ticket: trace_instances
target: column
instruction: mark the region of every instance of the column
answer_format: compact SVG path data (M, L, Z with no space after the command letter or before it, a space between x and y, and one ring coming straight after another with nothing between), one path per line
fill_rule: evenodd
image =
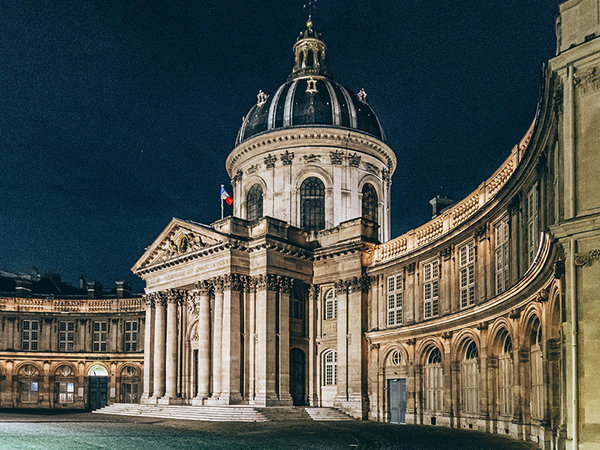
M334 406L343 408L348 400L348 350L347 346L348 342L348 311L347 284L344 280L339 280L335 285L335 292L337 300L337 394Z
M166 338L165 373L164 377L166 382L164 398L158 402L161 403L170 404L176 402L177 392L177 346L178 336L177 311L182 299L183 295L182 291L173 290L169 290L167 296Z
M279 291L279 365L278 369L280 371L275 375L279 377L279 397L280 405L292 405L293 403L289 390L290 382L290 364L289 360L290 354L289 319L290 313L289 309L290 303L290 295L292 283L292 279L285 277L278 277Z
M155 300L155 296L151 294L147 294L145 297L146 308L145 315L144 350L143 390L143 394L141 400L142 404L146 402L148 398L152 396L153 386L153 355L154 333Z
M221 402L229 404L237 403L241 401L240 385L241 344L240 339L240 295L242 286L240 276L236 274L229 274L224 277L223 292L223 303L222 336L221 348L222 352L221 361L221 391L220 398Z
M309 338L307 359L309 380L308 387L309 391L308 402L310 406L318 406L318 401L317 397L319 389L317 374L317 367L318 362L316 356L316 330L318 321L317 312L317 303L319 300L319 295L320 289L318 285L311 285L309 289L308 314Z
M165 293L159 293L155 299L154 342L154 363L153 374L154 376L152 397L154 402L165 394L165 363L166 325L165 321L166 311L166 305L167 301Z
M212 395L211 399L218 400L221 392L221 375L222 333L223 297L223 279L219 277L214 280L215 302L213 324L213 367L212 378L213 380Z
M198 383L198 391L194 404L202 404L203 399L208 398L210 391L210 304L209 291L210 285L206 280L196 284L197 294L196 304L199 312L198 321L198 371L197 375Z

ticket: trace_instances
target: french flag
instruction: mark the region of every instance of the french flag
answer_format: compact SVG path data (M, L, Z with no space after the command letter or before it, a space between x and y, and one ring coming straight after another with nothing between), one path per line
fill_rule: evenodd
M228 194L224 188L224 185L221 185L221 202L225 201L228 205L232 205L233 201L233 198Z

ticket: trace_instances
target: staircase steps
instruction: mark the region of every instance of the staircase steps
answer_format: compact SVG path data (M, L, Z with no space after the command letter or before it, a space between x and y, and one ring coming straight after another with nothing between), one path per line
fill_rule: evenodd
M304 409L309 416L310 416L312 420L317 421L354 421L355 419L339 410L334 408L326 407L308 407Z
M116 403L94 411L92 413L130 416L159 418L170 419L227 422L266 422L270 420L267 417L255 408L244 406L191 406L169 405L152 405L134 404Z

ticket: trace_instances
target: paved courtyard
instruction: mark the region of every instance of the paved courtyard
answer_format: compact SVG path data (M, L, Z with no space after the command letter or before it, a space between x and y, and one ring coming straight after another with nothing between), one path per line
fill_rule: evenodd
M102 416L84 412L68 412L47 414L0 411L0 449L166 449L170 448L263 449L305 449L312 448L327 449L358 448L421 449L531 449L536 447L526 443L478 432L434 427L388 425L370 422L315 422L307 420L291 420L262 423L216 423L116 416Z

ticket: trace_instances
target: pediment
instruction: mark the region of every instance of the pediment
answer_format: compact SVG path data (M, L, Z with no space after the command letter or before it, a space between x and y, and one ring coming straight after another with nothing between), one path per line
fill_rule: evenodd
M131 269L134 273L141 269L181 256L195 252L204 248L211 247L220 243L225 242L226 238L222 235L207 227L196 223L173 218L157 238L146 250L142 256Z

